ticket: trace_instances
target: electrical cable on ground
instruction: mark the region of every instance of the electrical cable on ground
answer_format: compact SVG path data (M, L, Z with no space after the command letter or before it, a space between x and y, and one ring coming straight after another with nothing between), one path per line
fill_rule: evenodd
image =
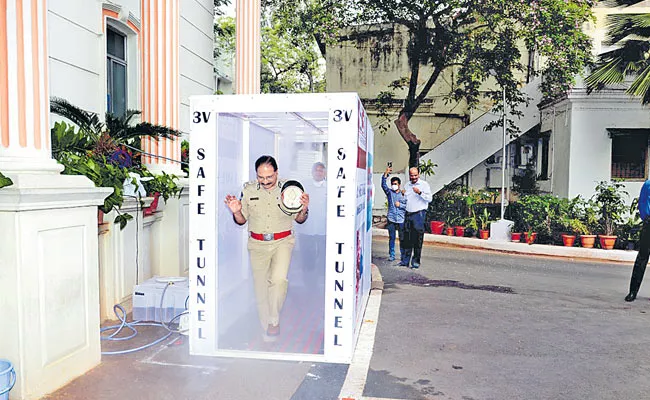
M100 329L100 333L112 330L116 330L108 336L101 336L101 340L112 341L125 341L134 338L138 333L136 326L152 326L163 327L167 332L165 335L147 344L135 348L116 351L104 351L100 353L103 355L118 355L131 353L151 347L161 342L169 337L173 334L178 334L183 333L187 330L173 329L168 326L182 316L189 313L187 306L189 296L186 298L184 311L176 315L167 322L164 321L163 314L163 303L166 291L174 283L170 281L165 286L161 295L160 306L160 322L135 321L127 322L127 314L123 307L119 304L114 305L113 309L116 316L121 322L119 325L114 325L106 327ZM131 330L131 335L118 337L119 333L125 328Z

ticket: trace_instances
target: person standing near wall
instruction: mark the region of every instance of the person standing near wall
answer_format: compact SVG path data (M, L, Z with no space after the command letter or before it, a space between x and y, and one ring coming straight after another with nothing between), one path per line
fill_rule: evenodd
M426 213L428 206L432 199L432 193L429 184L420 178L419 168L415 167L409 168L409 180L404 187L406 199L406 213L404 225L404 245L405 257L399 265L409 267L409 262L413 269L419 268L420 264L421 252L425 228Z
M399 235L400 245L400 263L405 263L405 257L406 253L404 249L404 232L403 232L406 208L406 196L400 187L401 181L397 176L390 179L391 187L389 188L387 184L387 179L392 170L390 165L382 176L381 187L386 195L388 204L387 219L387 227L389 234L389 261L395 261L395 247L396 231Z
M627 303L635 300L639 289L643 279L646 268L650 255L650 180L646 180L641 189L639 197L638 208L643 223L639 243L639 250L634 265L628 295L624 298Z
M294 221L302 225L308 217L309 194L303 193L299 199L303 207L297 214L287 214L280 207L282 182L278 178L278 168L276 160L271 156L266 155L259 157L255 163L257 181L245 183L241 195L241 200L231 194L226 196L225 203L233 214L234 221L241 226L248 222L249 236L248 246L259 318L265 332L264 339L270 342L280 335L280 313L286 297L288 286L287 276L295 241L292 229Z

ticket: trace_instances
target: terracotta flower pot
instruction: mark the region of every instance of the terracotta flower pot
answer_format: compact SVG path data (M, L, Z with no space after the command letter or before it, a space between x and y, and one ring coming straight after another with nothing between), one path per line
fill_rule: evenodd
M511 232L511 241L514 242L520 242L521 240L521 233L517 232L513 232L512 234Z
M97 213L97 221L98 225L100 225L104 223L104 212L98 208Z
M447 227L446 230L446 235L450 236L454 236L454 228L452 227Z
M453 229L455 229L455 236L462 237L464 236L465 231L465 227L461 226L457 226Z
M444 227L445 223L442 221L432 221L430 222L431 232L434 234L442 234Z
M580 237L581 245L582 247L587 248L593 248L595 243L596 235L581 235Z
M480 239L488 239L489 237L489 230L479 230L479 235Z
M573 247L575 242L576 236L574 235L563 234L562 237L563 242L564 246L569 247Z
M606 249L610 250L614 247L617 237L618 236L603 235L599 235L600 244L602 249Z
M156 212L159 200L160 195L161 194L157 192L153 194L154 199L152 202L148 207L144 209L144 216L148 216L152 215Z
M524 234L524 241L529 244L533 244L536 240L537 233L535 232L530 233L526 232Z

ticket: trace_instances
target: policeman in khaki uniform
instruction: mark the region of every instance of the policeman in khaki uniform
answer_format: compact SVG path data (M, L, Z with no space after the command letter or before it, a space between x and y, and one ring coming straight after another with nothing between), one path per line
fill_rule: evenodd
M258 158L255 164L257 175L257 181L248 182L244 185L240 200L234 195L226 195L225 203L233 214L234 221L240 225L248 224L249 236L248 247L254 282L259 317L263 328L266 332L265 339L273 340L280 334L279 315L286 297L288 285L287 276L295 240L292 230L294 220L301 225L307 220L308 213L309 195L303 192L299 202L304 206L297 214L288 214L279 207L282 183L278 180L277 163L273 157L265 155Z

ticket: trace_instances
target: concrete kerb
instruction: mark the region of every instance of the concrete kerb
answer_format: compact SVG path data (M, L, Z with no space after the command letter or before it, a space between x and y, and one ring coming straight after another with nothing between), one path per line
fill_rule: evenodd
M371 288L369 297L354 354L338 398L344 400L361 400L365 386L370 362L372 357L375 339L376 330L383 287L383 280L380 271L373 263L371 266Z
M530 245L525 243L505 242L499 242L481 239L431 234L424 234L424 242L427 243L468 248L481 249L512 253L573 258L593 259L603 261L626 262L624 263L634 262L638 251L591 249L587 248L534 244ZM384 229L373 228L373 236L381 236L388 237L388 231Z

